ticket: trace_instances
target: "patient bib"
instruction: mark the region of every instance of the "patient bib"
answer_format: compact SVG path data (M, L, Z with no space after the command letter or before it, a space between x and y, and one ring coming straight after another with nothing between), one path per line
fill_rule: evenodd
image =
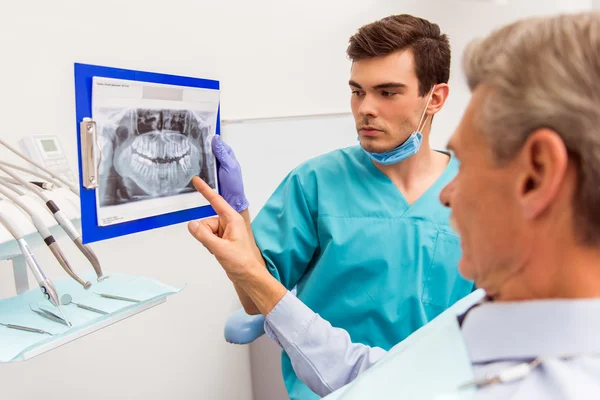
M472 367L455 313L444 313L392 348L384 358L349 384L326 397L327 400L403 399L420 400L428 400L471 399L475 393L474 389L455 391L459 386L474 379Z

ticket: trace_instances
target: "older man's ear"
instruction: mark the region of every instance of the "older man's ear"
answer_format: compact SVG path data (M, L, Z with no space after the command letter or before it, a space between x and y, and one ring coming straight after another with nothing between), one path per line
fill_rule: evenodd
M565 189L569 190L566 185L568 158L566 146L561 138L556 132L546 128L535 130L528 138L519 154L517 188L520 203L525 217L532 220L537 217L553 204Z

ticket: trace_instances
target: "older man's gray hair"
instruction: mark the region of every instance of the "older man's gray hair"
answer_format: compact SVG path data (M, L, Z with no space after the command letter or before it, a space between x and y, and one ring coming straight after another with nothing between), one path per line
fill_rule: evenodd
M600 245L600 12L562 15L551 18L534 18L520 21L497 31L483 41L475 41L468 46L464 58L464 68L469 86L473 91L479 84L492 88L491 94L482 106L478 121L479 126L489 140L498 162L507 162L519 151L530 133L539 128L550 128L561 136L569 153L570 159L578 165L578 185L574 201L574 210L581 241L591 245Z

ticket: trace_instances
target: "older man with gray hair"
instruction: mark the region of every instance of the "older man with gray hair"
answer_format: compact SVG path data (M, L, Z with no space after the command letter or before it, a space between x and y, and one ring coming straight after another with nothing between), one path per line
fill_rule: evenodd
M288 352L298 376L322 396L351 382L361 372L380 362L348 387L339 398L387 398L380 385L395 386L388 369L401 364L393 362L409 356L411 345L434 349L441 339L450 335L453 322L456 326L457 339L452 349L464 346L468 368L472 371L476 399L599 399L600 391L600 13L585 13L523 20L510 25L469 46L464 57L465 72L473 97L449 145L462 164L457 177L441 192L441 202L451 208L456 230L460 233L463 255L458 267L461 274L486 292L484 297L467 306L457 318L448 311L416 333L422 341L409 338L385 355L384 350L350 342L346 331L332 327L293 296L263 268L252 251L251 240L241 217L205 184L196 178L195 186L214 206L220 217L189 224L190 232L215 255L231 279L247 292L266 318L266 331ZM443 363L443 354L434 362L422 365L418 361L429 357L412 353L415 367L393 371L397 377L428 375L422 391L438 380L456 373L451 367L441 371L436 364ZM445 335L429 334L436 328ZM456 368L465 367L457 358ZM460 380L449 385L458 389Z

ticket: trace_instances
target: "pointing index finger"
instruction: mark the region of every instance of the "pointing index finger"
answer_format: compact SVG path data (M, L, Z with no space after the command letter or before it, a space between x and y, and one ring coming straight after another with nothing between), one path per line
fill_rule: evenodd
M197 191L207 200L220 217L231 217L238 214L226 201L207 184L200 178L196 176L192 180L192 182Z

